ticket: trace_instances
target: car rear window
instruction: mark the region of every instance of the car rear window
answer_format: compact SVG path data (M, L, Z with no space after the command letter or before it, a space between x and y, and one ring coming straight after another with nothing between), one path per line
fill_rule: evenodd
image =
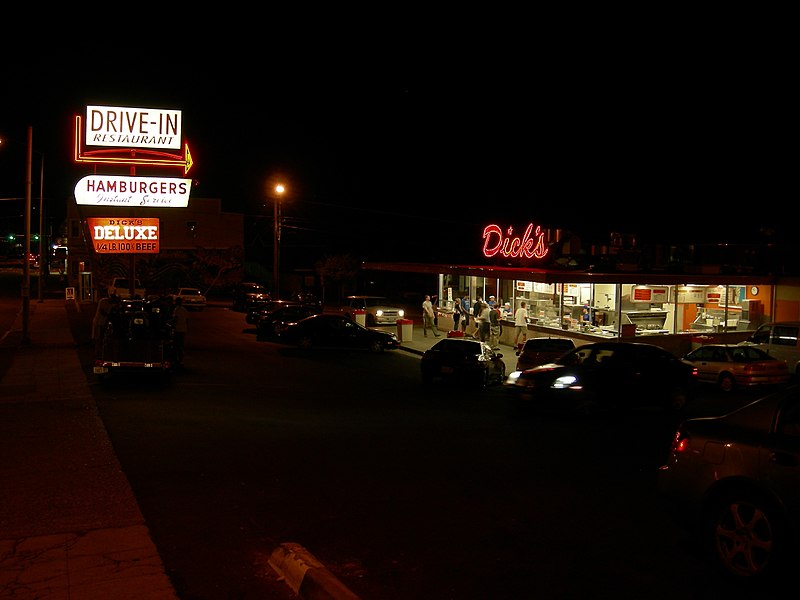
M535 339L527 341L524 350L532 352L548 352L563 351L565 352L574 348L574 344L570 340L556 339Z

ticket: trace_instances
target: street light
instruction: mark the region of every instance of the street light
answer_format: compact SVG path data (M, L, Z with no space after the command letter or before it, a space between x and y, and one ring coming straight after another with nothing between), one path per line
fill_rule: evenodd
M280 203L280 198L285 192L285 186L279 182L274 188L275 195L274 208L274 234L273 257L273 276L275 299L280 299L280 288L279 263L280 244L281 226Z
M22 343L29 343L30 297L30 249L31 227L32 197L31 191L32 177L32 156L35 151L41 157L40 168L39 213L39 266L38 289L38 301L42 303L42 282L43 276L42 261L44 237L43 232L43 192L44 170L44 154L34 149L32 139L32 126L29 126L27 132L26 160L25 199L24 224L25 228L25 242L23 264L23 280L21 288L22 310Z
M22 302L22 343L27 345L30 341L29 332L30 304L30 242L31 192L31 175L33 144L32 143L32 126L28 126L27 133L26 170L25 187L25 249L23 263L23 280L21 292Z

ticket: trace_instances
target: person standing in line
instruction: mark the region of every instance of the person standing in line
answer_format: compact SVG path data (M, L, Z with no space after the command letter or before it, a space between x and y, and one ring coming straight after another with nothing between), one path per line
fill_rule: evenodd
M514 316L515 326L515 332L514 347L518 345L520 337L522 338L522 342L525 342L527 338L527 322L528 314L525 301L522 301L516 311Z
M491 310L488 304L482 302L480 314L478 322L478 336L481 342L488 342L491 329Z
M422 304L423 314L423 332L425 337L427 337L427 332L430 328L435 338L440 336L439 335L434 324L434 319L435 315L430 295L425 295L425 299Z
M481 313L483 306L482 296L477 296L475 302L472 307L472 314L476 329L472 336L476 339L480 339L480 322Z
M172 314L173 330L173 347L176 367L182 367L183 365L185 338L188 328L188 312L183 303L183 299L177 296L174 300L174 306Z
M494 309L495 308L497 304L496 299L494 295L490 295L488 300L488 304L490 308Z
M499 307L491 307L489 311L490 330L489 335L489 344L493 350L499 350L499 341L501 333L500 311Z
M460 304L462 311L461 331L465 333L469 323L470 309L470 301L468 295L464 295L460 302Z
M456 298L453 304L453 331L459 331L459 325L462 314L461 299Z

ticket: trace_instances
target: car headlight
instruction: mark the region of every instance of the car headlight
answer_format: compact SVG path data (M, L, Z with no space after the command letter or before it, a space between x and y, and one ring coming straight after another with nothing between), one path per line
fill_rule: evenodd
M402 318L403 318L405 313L404 310L400 309L398 312L399 317Z
M379 309L377 310L376 311L376 316L379 317L383 316L383 311Z
M551 385L552 388L557 389L563 389L575 387L575 382L576 384L578 378L573 375L565 375L557 378Z

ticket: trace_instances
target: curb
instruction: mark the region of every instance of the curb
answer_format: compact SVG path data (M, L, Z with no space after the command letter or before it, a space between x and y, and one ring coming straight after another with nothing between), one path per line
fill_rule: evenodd
M361 600L353 593L312 555L300 545L295 543L283 543L271 553L268 563L289 586L298 595L305 600Z

